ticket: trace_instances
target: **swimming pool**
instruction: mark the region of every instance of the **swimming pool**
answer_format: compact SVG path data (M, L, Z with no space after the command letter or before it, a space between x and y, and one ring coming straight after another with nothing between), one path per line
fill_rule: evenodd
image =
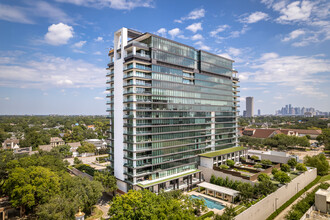
M191 198L197 199L201 199L205 201L205 205L209 208L212 209L216 209L221 210L226 207L224 206L219 202L217 202L215 201L202 196L191 195Z

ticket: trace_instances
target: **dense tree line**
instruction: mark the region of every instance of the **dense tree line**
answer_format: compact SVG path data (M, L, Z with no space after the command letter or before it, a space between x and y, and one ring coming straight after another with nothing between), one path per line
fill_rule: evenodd
M266 146L270 148L278 148L281 150L285 150L289 148L290 147L300 146L301 147L309 147L310 145L308 138L306 137L289 136L284 134L278 134L273 137L263 139L259 138L255 138L247 136L241 136L240 141L243 145L248 146L258 146L262 147Z
M184 195L181 190L174 191L168 192L160 192L158 195L147 190L143 190L135 191L132 190L127 193L120 196L116 196L110 204L110 208L108 213L111 219L184 219L188 220L193 219L197 219L196 215L200 215L202 211L206 211L206 207L203 200L197 199L193 199L187 195Z
M15 155L10 151L0 151L0 172L1 178L0 182L1 188L1 194L9 196L10 201L13 207L21 207L25 213L36 213L40 219L73 219L75 214L78 210L78 208L82 208L85 213L91 213L91 208L98 200L102 196L103 187L101 181L91 181L85 178L75 177L70 176L67 171L67 163L63 161L64 156L56 151L48 152L41 152L30 156L26 155Z
M252 120L256 123L270 123L272 124L271 128L278 128L299 129L322 129L327 128L327 124L330 123L330 119L326 120L320 119L322 117L314 117L310 118L299 116L294 117L284 116L259 116L251 118L240 117L239 120L239 125L243 127L251 125L251 126L252 127L259 127L256 125L252 126Z
M36 146L45 144L49 144L50 137L59 137L59 133L64 133L63 139L67 142L75 142L96 138L101 139L106 138L106 132L108 129L109 120L104 116L0 116L0 141L3 142L7 138L11 137L10 133L13 132L18 139L20 139L20 146L23 147ZM90 125L94 125L95 131L86 127Z

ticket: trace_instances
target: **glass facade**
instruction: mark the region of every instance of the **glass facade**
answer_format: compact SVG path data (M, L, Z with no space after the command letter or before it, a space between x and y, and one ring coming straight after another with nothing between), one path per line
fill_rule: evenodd
M142 41L149 49L138 49L135 53L128 48L127 55L130 59L125 60L123 78L124 91L123 95L124 105L124 158L125 174L127 182L134 185L142 181L153 180L197 168L198 164L198 154L236 146L237 142L237 137L238 79L233 78L232 61L181 44L170 40L151 35ZM113 146L113 135L115 127L113 116L113 79L111 74L115 74L113 68L109 68L110 99L108 110L110 114L109 144L112 151L117 146ZM138 59L142 54L151 55L149 60Z

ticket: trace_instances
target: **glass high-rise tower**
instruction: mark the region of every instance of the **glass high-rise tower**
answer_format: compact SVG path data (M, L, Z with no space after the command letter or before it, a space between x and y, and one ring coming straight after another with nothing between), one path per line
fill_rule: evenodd
M119 189L125 192L130 189L147 188L155 192L161 189L167 190L188 187L190 187L201 180L201 172L198 168L199 160L198 154L237 146L238 88L238 79L232 65L234 61L149 33L140 33L123 27L114 34L114 49L109 52L110 60L108 67L108 98L110 125L109 135L110 157L111 164L118 182Z

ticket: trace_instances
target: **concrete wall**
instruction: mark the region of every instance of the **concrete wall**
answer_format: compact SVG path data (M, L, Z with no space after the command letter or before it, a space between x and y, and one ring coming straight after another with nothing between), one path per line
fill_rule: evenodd
M262 220L266 219L277 209L298 192L306 186L311 182L317 177L317 169L313 168L300 175L294 179L289 183L283 186L273 193L269 195L257 203L235 217L235 220L245 220L249 219L258 220Z
M239 177L228 174L218 171L208 168L201 166L199 166L198 169L202 171L202 173L203 177L206 182L210 182L210 179L213 174L216 177L226 178L227 177L231 180L235 181L239 181L252 184L254 185L256 183Z
M261 159L259 160L269 160L273 162L280 163L287 163L288 161L291 157L283 156L274 155L258 153L253 153L248 152L248 155L252 156L253 155L257 156Z
M213 166L213 158L200 157L200 165L207 168L211 168L212 170Z
M316 192L315 197L315 208L318 212L319 211L323 213L326 213L327 211L327 197L325 193L320 193L323 192L327 192L326 190L320 189Z

